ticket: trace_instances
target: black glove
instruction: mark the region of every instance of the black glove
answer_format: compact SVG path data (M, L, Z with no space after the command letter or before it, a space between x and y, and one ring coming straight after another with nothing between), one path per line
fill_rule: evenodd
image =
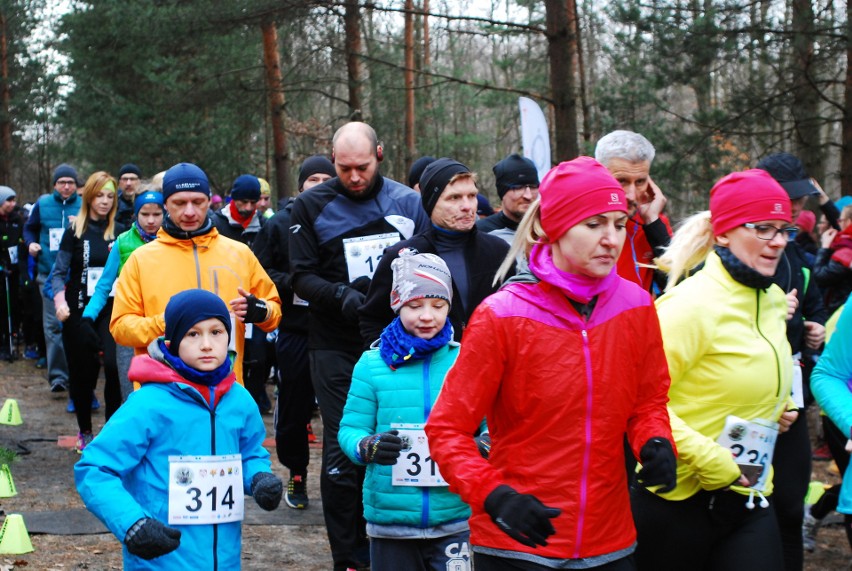
M365 276L361 276L350 283L348 287L366 295L368 292L371 282L371 278Z
M642 466L638 473L638 480L644 487L655 486L662 486L655 493L663 493L672 491L677 486L676 463L676 458L669 440L661 437L655 437L648 440L642 447L640 451L640 462Z
M480 454L484 459L488 459L490 454L491 446L491 439L489 433L484 433L480 435L473 438L476 443Z
M244 323L259 323L266 320L268 312L266 301L258 298L252 294L249 294L246 298L247 305L246 314L244 317Z
M360 440L358 446L358 450L361 458L364 463L374 463L382 465L395 465L402 448L402 442L397 430L382 433L366 437Z
M253 496L258 506L267 511L271 511L277 508L281 500L283 492L283 484L281 479L273 474L268 472L259 472L253 476L251 486Z
M178 548L180 544L181 532L176 529L168 527L158 520L146 517L138 520L128 531L125 537L124 542L130 553L143 559L150 560L169 553Z
M358 323L358 310L364 303L366 295L345 285L339 284L335 293L335 299L339 300L341 305L341 312L343 317L346 321Z
M561 513L560 509L547 507L538 500L535 496L527 494L520 494L507 485L500 485L488 495L485 501L484 508L496 525L505 533L520 543L534 549L538 545L547 546L546 538L555 533L551 519L556 517Z
M79 329L80 341L83 347L98 353L104 350L101 339L96 330L93 320L83 317L80 322Z

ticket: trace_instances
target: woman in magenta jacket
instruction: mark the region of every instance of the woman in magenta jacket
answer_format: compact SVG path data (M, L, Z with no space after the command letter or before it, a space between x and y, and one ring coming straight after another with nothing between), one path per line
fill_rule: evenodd
M531 275L515 279L477 308L462 339L460 356L450 372L426 427L432 453L450 487L471 506L471 542L477 571L503 569L593 568L610 571L632 570L636 536L630 509L622 445L625 433L642 466L639 482L669 489L675 483L675 457L666 405L669 377L655 310L648 292L616 275L615 265L624 243L628 208L622 188L601 164L586 156L556 166L542 180L539 199L524 217L507 260L511 262L522 248L528 253ZM491 457L483 460L470 436L486 416L492 440Z

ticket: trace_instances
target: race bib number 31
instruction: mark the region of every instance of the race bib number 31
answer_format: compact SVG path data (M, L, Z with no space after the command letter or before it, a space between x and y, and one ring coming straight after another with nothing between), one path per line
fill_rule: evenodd
M218 456L169 456L169 501L168 524L193 525L224 523L242 521L244 516L244 499L241 454Z
M417 486L421 487L444 486L448 485L442 476L436 463L431 457L427 438L422 424L391 424L391 428L398 430L399 436L402 440L403 444L401 452L396 464L392 465L392 480L394 486Z

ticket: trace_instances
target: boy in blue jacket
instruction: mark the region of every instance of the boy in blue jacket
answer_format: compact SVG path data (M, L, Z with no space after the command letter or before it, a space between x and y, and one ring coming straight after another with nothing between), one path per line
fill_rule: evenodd
M165 310L165 336L151 343L147 355L134 358L129 373L130 380L141 383L141 388L134 392L87 447L75 468L76 489L87 506L124 545L124 569L240 569L241 524L244 514L244 494L251 494L262 509L275 510L283 492L282 481L270 472L269 454L262 446L266 428L247 389L236 383L228 350L231 322L227 306L217 295L199 289L180 292L171 298Z
M364 514L370 539L371 571L391 571L401 569L442 569L465 571L469 569L469 509L456 494L450 492L431 456L423 428L446 375L458 355L459 345L452 341L453 333L447 317L452 299L452 283L447 265L438 256L405 250L392 262L393 280L390 303L397 316L356 364L338 435L342 450L357 464L368 465L363 490Z

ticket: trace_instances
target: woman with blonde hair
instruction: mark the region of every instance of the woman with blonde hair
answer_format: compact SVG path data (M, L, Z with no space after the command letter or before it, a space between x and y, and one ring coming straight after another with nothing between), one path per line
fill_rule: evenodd
M519 227L504 270L523 252L528 252L530 274L519 276L482 302L474 312L464 334L458 359L449 373L426 425L430 450L451 490L471 506L470 531L476 571L593 568L609 571L633 571L636 536L630 509L623 449L624 435L644 466L637 476L642 485L672 489L675 476L675 455L665 402L669 381L657 318L650 295L637 285L618 276L615 267L626 237L627 203L622 188L603 165L586 156L553 167L541 182L539 199L530 206ZM492 444L488 460L484 459L472 437L483 418L487 418Z
M79 429L75 448L80 453L93 438L91 416L93 395L100 369L99 354L86 342L94 332L103 342L106 384L114 384L117 390L119 381L115 362L115 344L108 330L109 314L105 313L92 325L81 317L87 303L94 293L96 284L102 273L116 235L122 231L115 222L117 207L115 179L103 170L90 175L82 191L82 203L78 215L63 235L51 277L51 281L57 318L63 323L62 338L69 369L69 389ZM108 401L107 406L117 408L117 404ZM89 330L95 327L98 333Z
M766 172L758 169L730 174L716 183L710 193L710 210L691 217L678 229L660 264L670 275L666 291L656 302L671 381L668 408L678 452L676 488L665 492L633 488L631 498L638 535L637 559L640 570L671 571L687 568L710 571L727 571L784 568L780 535L772 504L772 458L778 433L787 429L797 417L791 395L793 361L785 330L789 307L784 291L772 282L792 229L790 200L785 190ZM702 268L687 279L682 279L702 263Z

